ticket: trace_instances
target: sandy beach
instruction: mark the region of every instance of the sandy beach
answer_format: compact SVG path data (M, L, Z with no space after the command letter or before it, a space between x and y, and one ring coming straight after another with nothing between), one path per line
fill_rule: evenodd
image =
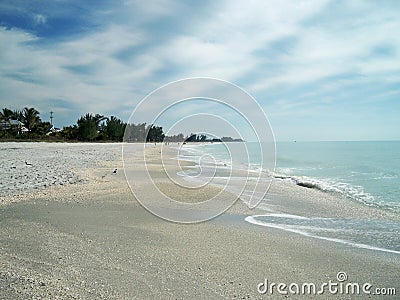
M59 171L59 175L47 172L55 182L17 191L11 187L3 188L0 200L0 299L266 299L271 298L310 299L395 299L399 296L376 296L377 288L394 288L400 294L400 254L364 249L267 227L257 226L244 220L247 216L267 213L260 210L250 210L239 200L224 214L209 221L196 224L181 224L165 221L148 212L135 199L126 181L122 165L120 144L76 145L64 145L32 144L34 154L39 149L52 149L61 153L70 153L70 158L62 162L69 167ZM273 180L267 203L281 213L309 216L380 219L399 221L398 215L372 208L313 189L304 188L283 180ZM318 288L329 281L339 283L337 276L345 271L347 278L343 283L371 283L370 294L349 295L343 292L329 293L327 287L321 295L281 294L275 288L272 293L262 294L258 291L267 278L269 284L314 283ZM165 177L158 158L160 146L148 148L151 159L149 167L155 179L166 192L177 193L172 187L164 184ZM10 159L1 158L3 166L20 161L11 155ZM206 195L215 193L216 187L210 186L202 192ZM24 168L24 161L35 164L35 156L23 159L20 166ZM72 174L59 184L64 173ZM145 190L147 182L139 182ZM42 164L46 157L41 162L39 154L37 162ZM52 165L59 165L55 159ZM75 147L76 152L67 147ZM137 168L134 172L144 172Z

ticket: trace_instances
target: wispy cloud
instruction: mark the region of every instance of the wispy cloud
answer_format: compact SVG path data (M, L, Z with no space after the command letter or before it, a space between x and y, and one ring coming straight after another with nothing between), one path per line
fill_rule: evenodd
M400 5L395 2L378 3L371 1L227 1L192 3L159 0L144 4L138 1L123 1L119 2L97 1L95 6L85 1L62 1L44 1L35 6L28 1L1 1L0 6L0 95L3 106L20 107L26 105L35 106L41 111L55 110L60 125L72 123L84 112L89 111L107 114L113 113L127 119L134 106L150 91L172 80L194 76L209 76L233 81L251 92L270 115L278 136L290 135L301 139L313 126L299 120L306 115L323 124L332 115L344 114L343 108L365 105L364 114L369 116L376 107L371 104L392 105L399 93L400 47L400 23L398 16ZM382 132L392 132L393 138L400 138L385 120L382 115ZM351 117L345 114L346 125L351 124ZM296 128L289 128L294 119L298 121ZM321 129L316 136L322 137L326 133ZM52 101L48 99L63 99L64 103Z

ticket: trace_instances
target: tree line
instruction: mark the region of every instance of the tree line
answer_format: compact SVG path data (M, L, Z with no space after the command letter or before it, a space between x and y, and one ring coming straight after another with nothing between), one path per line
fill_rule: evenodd
M74 125L69 126L65 126L61 129L54 128L50 122L41 120L39 111L32 107L30 108L26 107L21 110L12 110L4 107L0 112L0 140L23 140L66 141L83 141L87 142L106 141L121 142L125 139L128 142L228 142L243 141L240 139L233 139L230 137L214 138L210 138L203 134L198 135L193 133L186 137L181 133L176 135L166 136L162 127L151 124L142 123L136 124L131 123L127 124L115 116L108 117L100 114L87 113L81 116Z
M144 123L138 124L127 124L115 116L108 117L100 114L95 114L87 113L81 116L74 125L62 127L64 129L57 129L52 126L50 122L41 120L39 111L34 108L25 107L23 110L12 110L4 107L0 113L0 139L5 140L50 140L73 141L87 141L91 142L98 141L109 141L122 142L126 129L126 140L134 142L160 142L164 141L165 135L162 127Z
M0 112L0 127L1 131L0 136L2 138L14 138L23 136L29 138L33 138L47 134L52 127L50 122L42 121L40 117L40 113L34 108L25 107L23 110L12 110L7 108L3 108Z

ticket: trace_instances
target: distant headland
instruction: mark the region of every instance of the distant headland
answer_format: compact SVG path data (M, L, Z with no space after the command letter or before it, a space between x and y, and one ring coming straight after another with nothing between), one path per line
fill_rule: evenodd
M205 142L203 143L210 142L210 143L217 142L244 142L244 140L238 138L234 138L230 137L229 136L220 138L212 137L207 137L206 135L202 134L191 134L189 137L184 140L184 142Z

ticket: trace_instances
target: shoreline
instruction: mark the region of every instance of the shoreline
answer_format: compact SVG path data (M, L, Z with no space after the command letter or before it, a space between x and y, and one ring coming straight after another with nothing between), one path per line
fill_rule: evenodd
M295 178L288 176L276 176L275 173L266 179L272 178L271 186L263 201L258 205L258 211L250 211L246 221L254 225L278 229L286 232L290 232L305 236L362 249L368 249L372 251L380 251L395 254L400 254L400 246L396 240L400 238L398 231L394 232L393 227L400 228L400 214L396 211L377 206L372 206L339 193L301 184ZM196 152L191 146L187 156L181 155L183 160L196 161L192 156ZM359 232L351 235L346 233L356 226ZM385 238L395 240L392 242L385 242ZM374 238L369 237L374 230ZM222 161L218 166L224 168ZM247 174L242 174L244 179ZM345 231L342 235L341 231Z
M277 152L281 153L277 159L277 164L273 173L263 169L267 176L292 182L296 185L329 193L339 197L345 196L350 200L398 214L400 215L400 206L395 196L399 190L395 180L399 175L395 165L393 171L387 163L381 163L369 165L362 161L353 166L351 164L354 157L353 150L363 151L358 142L346 142L339 146L334 143L332 147L337 147L338 155L332 153L326 145L330 142L323 142L319 143L313 142L287 143L277 143ZM189 154L185 159L193 160L193 156L200 156L209 151L221 160L216 163L230 165L229 160L220 149L213 147L209 148L205 144L200 148L193 146L189 146ZM236 157L235 169L245 169L247 164L245 159ZM381 145L366 149L367 157L376 158L375 148ZM248 143L248 152L257 157L258 153L253 151L252 143ZM250 168L258 171L260 167L256 159ZM329 153L333 158L321 153L321 149ZM379 187L386 186L388 191L387 193ZM320 149L313 152L313 148ZM388 152L387 147L383 151Z
M261 210L250 210L239 200L228 211L215 219L197 224L176 224L159 219L144 209L134 198L125 180L121 160L104 162L81 170L88 178L88 182L54 187L26 194L18 202L0 206L1 233L0 234L0 298L24 299L28 297L61 297L99 299L143 299L166 298L189 299L249 298L260 299L270 297L257 292L257 285L267 278L272 282L314 282L318 284L331 280L335 281L338 272L346 272L350 282L370 282L376 287L393 287L400 291L400 264L398 255L351 247L303 236L278 229L255 226L244 221L245 216L257 214ZM356 203L350 204L351 209L343 210L344 201L332 202L332 197L321 192L283 183L273 182L266 206L276 208L286 200L286 213L296 211L311 217L325 213L325 217L388 217L386 215L376 216L374 209L362 208ZM152 172L160 172L157 168L157 159L151 164ZM340 299L348 299L348 295L334 295ZM312 297L326 299L327 293L322 297Z

